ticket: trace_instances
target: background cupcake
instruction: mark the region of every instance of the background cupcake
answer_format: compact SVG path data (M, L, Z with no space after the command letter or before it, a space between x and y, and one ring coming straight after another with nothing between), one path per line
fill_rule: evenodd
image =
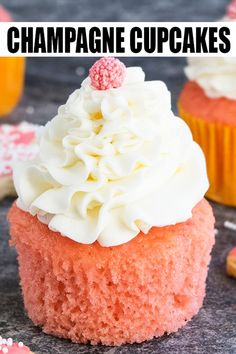
M80 342L100 343L111 345L139 342L168 333L175 332L196 314L201 306L205 293L205 283L210 255L214 239L214 220L211 208L203 198L208 186L204 156L200 148L193 140L187 125L172 113L169 93L164 83L159 81L145 81L142 69L135 67L127 68L116 59L108 58L96 62L80 88L72 94L65 105L59 108L57 116L45 126L39 142L40 152L35 160L20 164L14 171L14 181L19 197L9 214L12 240L18 251L21 282L26 310L35 324L42 326L45 332Z
M236 58L222 57L220 58L189 58L185 72L189 80L186 84L180 96L178 104L180 115L188 124L192 131L194 138L201 146L206 156L208 173L210 185L207 195L210 199L229 205L236 206L236 166L235 162L236 146ZM229 4L227 16L222 19L225 21L234 21L236 18L236 1Z

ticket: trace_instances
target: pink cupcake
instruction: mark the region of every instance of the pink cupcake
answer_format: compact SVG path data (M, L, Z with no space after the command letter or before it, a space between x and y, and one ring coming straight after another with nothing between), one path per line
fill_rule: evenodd
M196 314L202 305L205 293L205 283L211 250L214 243L214 219L211 208L203 198L208 186L204 156L200 148L193 140L187 125L172 113L169 93L164 83L159 81L145 81L142 69L137 67L127 68L116 59L108 58L99 61L91 68L89 76L69 98L66 104L59 108L57 116L45 126L40 139L39 155L35 160L19 164L14 172L14 179L19 198L9 213L12 242L17 248L22 289L26 311L34 323L42 327L45 332L81 343L117 345L142 341L176 331Z
M207 193L208 198L220 203L231 206L236 206L236 170L235 165L236 141L236 58L227 56L217 57L200 58L194 57L188 58L187 64L185 71L188 80L181 93L178 102L179 114L189 126L195 140L203 149L207 164L207 170L210 183L210 187ZM228 5L227 14L222 20L236 22L236 1L234 0Z

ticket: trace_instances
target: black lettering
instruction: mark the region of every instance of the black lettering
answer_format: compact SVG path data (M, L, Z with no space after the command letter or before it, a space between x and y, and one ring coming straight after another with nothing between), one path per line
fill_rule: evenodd
M158 30L158 39L157 37L158 45L158 53L163 53L163 44L168 41L168 29L165 27L159 27Z
M7 34L7 41L8 51L13 54L18 52L19 50L19 41L16 42L16 37L18 40L20 36L18 28L14 27L10 27Z
M71 43L75 42L76 38L76 32L74 28L72 27L66 27L65 30L65 53L70 53L71 47ZM79 27L78 30L80 29Z
M87 40L86 31L84 27L80 27L82 28L78 28L77 36L76 47L76 53L82 53L80 52L87 53L88 53L88 47Z
M124 27L117 27L116 32L116 52L119 53L124 53L125 51L125 49L123 45L124 43Z
M181 38L182 36L181 29L178 27L172 27L170 31L170 35L169 41L170 51L173 53L179 53L181 50L181 41L177 41L177 38Z
M55 27L57 28L52 27L48 27L47 32L47 52L50 53L63 53L63 28L61 27Z
M156 49L156 44L157 40L156 37L156 28L154 27L144 27L144 50L148 53L153 53Z
M226 37L230 35L230 29L227 27L223 27L219 29L219 36L220 40L224 43L220 43L219 46L220 51L225 54L229 52L231 48L231 44L229 38Z
M208 28L206 27L200 28L202 27L197 27L196 30L196 53L207 53L208 51L206 39L207 31L208 33Z
M218 46L216 46L218 40L218 36L217 35L218 29L216 27L212 27L210 28L209 29L209 53L218 53Z
M130 48L133 53L140 53L140 52L142 49L142 43L139 43L141 42L137 40L141 38L142 38L142 30L138 27L133 27L130 32Z
M21 31L21 49L22 53L33 53L33 28L31 27L23 27Z
M182 52L185 53L194 53L195 51L194 42L193 29L190 27L186 27L185 29L183 41L183 48Z
M101 53L101 32L99 28L97 27L92 27L89 32L89 43L90 51L93 53Z
M46 53L46 44L44 34L44 28L42 27L37 27L36 30L34 41L34 53L40 53L38 52L45 53Z
M102 31L102 52L105 53L110 53L108 52L114 53L114 27L109 27L111 28L104 27Z

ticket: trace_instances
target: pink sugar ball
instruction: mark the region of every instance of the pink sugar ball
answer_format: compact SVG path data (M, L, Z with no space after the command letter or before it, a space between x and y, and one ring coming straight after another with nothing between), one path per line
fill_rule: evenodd
M126 68L124 64L118 59L110 57L104 57L95 62L93 66L89 69L89 76L91 80L91 84L95 89L100 90L106 90L112 88L117 88L121 86L124 80Z

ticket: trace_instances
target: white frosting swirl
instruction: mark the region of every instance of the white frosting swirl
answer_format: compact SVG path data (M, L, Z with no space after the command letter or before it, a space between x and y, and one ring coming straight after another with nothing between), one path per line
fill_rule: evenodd
M207 96L211 98L215 98L224 97L235 100L236 98L236 58L225 57L203 58L199 58L193 57L188 59L188 65L185 69L185 72L188 78L189 79L195 81L204 91Z
M195 81L204 91L207 96L211 98L217 98L224 97L235 100L236 98L236 58L231 58L226 56L224 57L205 57L207 58L199 57L192 57L187 59L188 66L185 69L185 73L189 80ZM226 16L220 20L220 22L224 21L225 22L236 21Z
M65 105L60 107L57 116L46 125L39 140L40 153L37 159L18 165L14 172L14 183L19 196L17 203L19 207L35 215L51 229L80 243L90 244L97 240L103 246L113 246L127 242L133 238L141 231L147 233L152 226L163 226L185 221L191 217L191 210L203 197L208 187L204 155L193 139L189 129L183 121L172 114L170 102L170 95L164 83L157 81L145 82L142 68L131 67L127 69L125 81L121 88L98 91L91 87L89 77L84 81L81 88L72 94Z

